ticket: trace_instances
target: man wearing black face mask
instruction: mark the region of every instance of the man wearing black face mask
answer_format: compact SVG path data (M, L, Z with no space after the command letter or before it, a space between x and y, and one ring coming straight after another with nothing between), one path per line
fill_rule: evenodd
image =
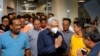
M51 18L48 20L48 24L47 29L46 29L39 33L37 47L38 45L38 56L63 56L63 54L67 48L67 45L65 43L61 34L58 30L58 26L59 26L58 22L55 18Z

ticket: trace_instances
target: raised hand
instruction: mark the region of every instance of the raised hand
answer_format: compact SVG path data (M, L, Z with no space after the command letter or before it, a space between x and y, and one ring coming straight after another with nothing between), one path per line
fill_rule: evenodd
M55 39L55 48L59 48L61 46L62 42L62 36L57 36L59 37Z

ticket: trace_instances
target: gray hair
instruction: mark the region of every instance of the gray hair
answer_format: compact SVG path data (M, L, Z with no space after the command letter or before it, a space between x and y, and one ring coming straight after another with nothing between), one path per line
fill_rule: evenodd
M48 19L48 25L52 25L50 24L54 21L58 21L57 22L59 21L54 17L52 17Z

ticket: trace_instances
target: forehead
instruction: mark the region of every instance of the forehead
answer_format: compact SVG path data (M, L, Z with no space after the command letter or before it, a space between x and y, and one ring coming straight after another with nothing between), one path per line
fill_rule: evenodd
M20 18L21 21L26 19L24 19L24 18Z
M14 24L21 24L20 20L18 19L14 20L11 22Z
M66 24L64 23L69 24L69 21L68 20L64 20L63 23Z
M76 24L74 24L74 27L81 28L81 27Z
M46 22L48 22L44 20L40 22L44 23Z
M3 20L8 20L8 18L4 18Z
M35 20L34 23L40 23L40 21L39 20Z
M59 24L58 21L54 21L50 24L53 25L58 25Z
M12 14L8 16L14 16Z

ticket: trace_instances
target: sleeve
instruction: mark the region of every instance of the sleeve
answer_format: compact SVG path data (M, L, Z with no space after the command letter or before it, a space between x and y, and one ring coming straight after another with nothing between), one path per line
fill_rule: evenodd
M68 48L66 43L65 42L62 34L60 32L60 34L62 37L63 38L61 47L60 48L62 53L66 52L67 48Z
M73 39L72 41L73 37L73 34L72 34L70 42L69 53L70 56L72 55L72 50L73 52L72 48L73 43L72 45L72 43Z
M2 39L0 35L0 49L2 49Z
M29 37L29 42L31 42L32 38L31 40L30 33L31 35L30 31L31 31L30 29L27 33L28 39Z
M30 45L28 36L26 35L25 47L25 49L31 48L30 47Z
M56 47L55 49L54 45L49 46L45 46L45 38L44 40L43 36L41 31L38 37L37 45L38 49L38 55L44 55L42 56L47 55L48 55L52 53L55 53L56 51Z

